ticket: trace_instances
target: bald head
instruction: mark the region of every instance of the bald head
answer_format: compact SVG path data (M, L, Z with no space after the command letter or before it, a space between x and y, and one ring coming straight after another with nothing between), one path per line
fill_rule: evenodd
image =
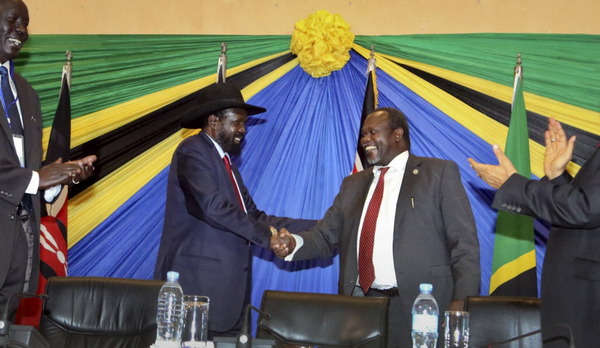
M17 57L21 49L28 38L29 13L27 7L23 1L19 0L0 0L0 63L4 63Z
M361 132L360 144L364 151L367 161L371 165L377 165L386 166L399 154L410 149L410 140L408 136L408 124L403 113L396 109L392 108L378 108L368 115L364 122Z

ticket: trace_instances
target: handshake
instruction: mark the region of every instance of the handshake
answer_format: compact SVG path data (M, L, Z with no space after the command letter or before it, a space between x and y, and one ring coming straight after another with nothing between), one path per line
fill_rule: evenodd
M282 227L278 233L276 229L277 228L270 226L271 237L270 244L270 248L276 256L283 259L295 250L296 244L296 240L288 230Z

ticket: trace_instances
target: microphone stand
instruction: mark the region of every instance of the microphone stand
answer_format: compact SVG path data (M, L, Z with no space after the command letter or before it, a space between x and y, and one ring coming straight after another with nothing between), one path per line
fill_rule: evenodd
M574 338L572 330L570 326L566 324L558 324L546 329L541 329L537 330L517 336L510 339L491 343L485 345L478 348L490 348L502 346L508 343L520 340L521 339L543 333L544 331L548 330L552 330L558 328L566 328L569 333L568 337L569 341L569 348L575 348Z
M250 316L250 308L261 314L268 320L270 319L271 315L258 309L250 304L247 304L245 308L243 319L242 326L239 333L236 338L236 348L248 348L252 346L252 338L250 334L249 326Z
M10 333L12 325L11 321L9 319L9 311L11 303L14 299L29 298L38 298L43 301L47 300L49 296L45 294L19 293L13 293L9 298L7 302L5 307L5 311L3 315L2 320L0 320L0 341L4 340L3 347L6 348L10 346L8 345L29 348L29 346L21 342L14 340L10 340Z

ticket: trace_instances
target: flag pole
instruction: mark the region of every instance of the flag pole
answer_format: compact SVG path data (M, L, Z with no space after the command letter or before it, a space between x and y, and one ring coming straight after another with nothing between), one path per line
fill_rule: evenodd
M366 74L368 75L370 72L375 71L376 67L376 61L375 56L374 45L371 45L370 56L368 63Z
M527 296L534 297L538 295L537 280L536 255L534 237L534 225L532 217L506 212L498 212L495 231L494 252L492 266L492 275L490 279L490 295L519 296ZM505 149L505 153L514 165L519 174L527 178L531 177L529 141L527 118L523 89L523 71L521 55L517 53L517 60L514 70L513 94L510 120Z
M63 66L63 76L66 77L69 88L71 87L71 83L72 65L71 61L73 56L71 51L67 50L65 53L66 57L66 61L64 65ZM62 83L61 85L61 93L62 91Z
M219 56L218 62L217 73L216 83L225 83L226 81L227 56L227 43L223 42L222 41L221 48L221 53Z
M355 162L353 168L353 173L360 171L368 166L364 153L360 145L360 131L366 118L374 109L378 107L378 95L376 79L376 60L375 56L374 45L371 45L370 57L368 61L366 74L367 76L367 82L363 102L357 142L357 149L355 157Z

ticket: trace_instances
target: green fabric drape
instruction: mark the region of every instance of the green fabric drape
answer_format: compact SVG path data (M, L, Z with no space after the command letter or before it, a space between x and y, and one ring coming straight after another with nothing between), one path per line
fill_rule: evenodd
M512 74L506 74L513 69L518 52L522 56L527 84L527 91L539 95L591 110L600 111L600 35L530 34L446 34L442 35L364 36L357 36L355 42L365 47L375 46L376 52L403 58L482 78L512 87Z
M74 118L115 105L138 97L215 73L217 58L221 48L216 42L228 42L228 68L234 67L255 59L284 51L289 48L290 36L158 35L32 35L16 63L17 70L25 76L40 93L44 117L44 126L50 125L57 101L60 84L60 73L67 49L73 52L72 114ZM362 36L357 36L355 42L366 47L374 45L377 52L421 62L511 86L513 77L505 71L511 71L517 52L522 55L526 69L528 92L600 112L600 68L600 35L519 34L449 34L444 35Z
M50 125L57 103L62 65L65 60L65 51L69 50L73 53L72 100L72 114L74 118L158 91L185 83L215 73L218 55L221 49L220 42L226 42L228 46L228 69L259 58L284 51L289 48L289 36L234 36L212 35L32 35L19 58L15 62L17 71L26 77L40 95L45 127Z

